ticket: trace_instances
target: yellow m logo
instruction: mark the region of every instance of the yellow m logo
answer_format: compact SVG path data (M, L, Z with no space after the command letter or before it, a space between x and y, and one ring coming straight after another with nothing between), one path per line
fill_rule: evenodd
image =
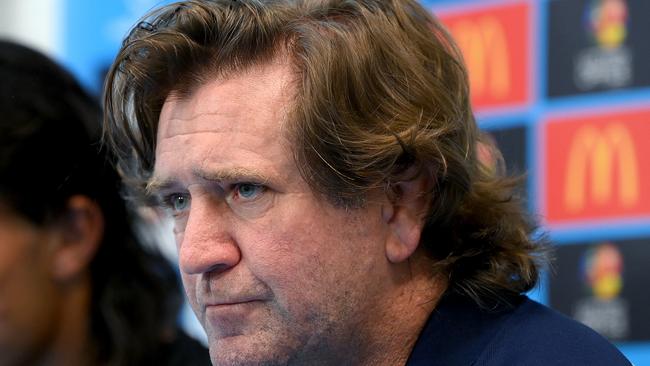
M601 205L608 203L613 198L614 166L618 167L618 202L624 207L630 207L638 203L640 194L638 165L633 140L626 128L620 124L612 124L603 130L599 130L592 126L587 126L578 131L569 150L565 187L565 204L567 209L573 213L584 208L587 194L585 188L589 181L591 184L591 197L594 203ZM587 181L588 169L591 173L591 179Z
M507 97L511 87L508 48L504 30L502 25L495 17L486 16L477 21L465 20L459 21L453 28L453 33L459 46L463 52L469 73L470 84L473 91L478 95L490 94L493 98L498 99Z

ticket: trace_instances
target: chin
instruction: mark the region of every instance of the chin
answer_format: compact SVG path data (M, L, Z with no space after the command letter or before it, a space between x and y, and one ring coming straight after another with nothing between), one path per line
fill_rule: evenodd
M283 365L288 364L296 350L283 342L277 334L273 335L265 334L257 334L255 335L245 335L231 336L216 340L210 340L209 344L209 348L211 360L214 366L247 365L262 365L266 366Z

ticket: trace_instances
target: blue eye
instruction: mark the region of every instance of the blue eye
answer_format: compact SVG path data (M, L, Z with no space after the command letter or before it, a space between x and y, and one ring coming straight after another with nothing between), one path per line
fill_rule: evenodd
M238 197L245 199L254 199L260 194L264 191L264 187L260 185L251 183L241 183L236 186L236 193Z
M175 193L168 196L166 200L166 206L174 212L181 212L185 210L189 207L190 199L189 195L183 194Z

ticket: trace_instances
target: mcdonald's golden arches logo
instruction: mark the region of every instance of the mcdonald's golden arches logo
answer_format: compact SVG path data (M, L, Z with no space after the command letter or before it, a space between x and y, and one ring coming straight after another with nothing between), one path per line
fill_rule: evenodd
M567 209L573 213L585 208L586 195L590 193L592 201L598 205L603 205L616 199L623 207L629 208L639 203L639 184L638 161L634 148L634 143L627 128L619 123L613 123L600 130L592 126L585 126L578 131L569 152L566 177L564 201ZM618 188L614 191L615 179ZM591 179L586 178L590 171Z
M494 17L487 15L475 21L467 20L460 20L451 31L456 35L456 40L459 46L463 51L466 64L470 71L469 75L472 92L479 95L491 95L496 99L503 99L507 97L511 87L509 53L509 48L505 38L505 31L501 22Z
M544 214L549 224L599 219L650 218L650 165L643 159L650 155L650 109L604 113L600 115L587 115L549 120L544 125L545 130L544 185L541 190L546 192L542 206L545 210Z
M518 105L527 102L529 97L530 60L527 47L530 43L529 34L530 5L524 2L517 2L508 4L495 5L463 12L440 12L440 18L450 30L463 54L464 60L468 67L473 106L477 109Z

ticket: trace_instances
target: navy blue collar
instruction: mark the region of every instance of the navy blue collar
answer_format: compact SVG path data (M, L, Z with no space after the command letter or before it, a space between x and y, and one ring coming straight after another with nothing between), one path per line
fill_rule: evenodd
M490 311L482 311L475 302L469 299L453 295L445 295L430 316L425 325L407 362L406 366L465 365L470 365L480 357L482 352L493 339L499 328L498 323L511 314L513 307L509 306L496 306ZM519 297L510 301L514 307L527 299L524 297Z

